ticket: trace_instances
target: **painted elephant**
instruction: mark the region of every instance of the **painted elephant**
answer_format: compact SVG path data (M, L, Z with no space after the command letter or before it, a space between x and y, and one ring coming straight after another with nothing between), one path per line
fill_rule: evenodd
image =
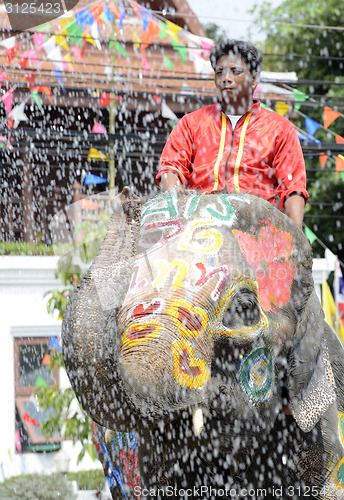
M313 284L311 248L303 233L287 216L265 201L248 194L206 194L169 192L158 196L143 206L123 203L118 195L113 201L113 211L108 231L97 257L69 302L63 321L63 353L70 381L82 406L97 424L95 441L115 498L154 498L168 496L175 498L214 498L222 496L256 498L344 498L344 346L325 321Z

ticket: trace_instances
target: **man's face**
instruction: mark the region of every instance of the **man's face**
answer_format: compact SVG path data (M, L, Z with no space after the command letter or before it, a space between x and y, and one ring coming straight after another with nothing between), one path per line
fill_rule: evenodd
M225 55L218 59L215 71L215 83L221 102L226 103L232 103L237 107L245 104L247 100L252 98L252 93L257 84L254 77L250 72L246 64L241 57L230 53L229 55Z

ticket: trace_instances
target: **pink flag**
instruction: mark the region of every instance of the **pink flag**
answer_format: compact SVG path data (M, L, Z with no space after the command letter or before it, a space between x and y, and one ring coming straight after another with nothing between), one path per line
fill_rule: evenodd
M76 56L77 57L81 60L82 59L82 55L79 47L76 43L72 48L72 50Z
M10 113L12 109L13 99L13 93L14 89L10 89L9 91L4 94L1 98L5 106L8 115Z
M38 53L41 52L43 44L45 40L46 35L45 32L40 33L38 32L33 34L33 38L34 44Z
M203 50L203 54L205 58L209 58L210 52L214 44L206 42L207 41L201 40L201 46Z
M142 64L144 69L144 73L145 75L149 74L150 67L148 62L144 54L142 54Z
M96 122L93 127L92 130L93 134L94 133L106 134L106 130L103 126L98 123L100 122Z
M6 80L7 81L8 81L8 77L6 72L4 71L3 70L0 74L0 83Z

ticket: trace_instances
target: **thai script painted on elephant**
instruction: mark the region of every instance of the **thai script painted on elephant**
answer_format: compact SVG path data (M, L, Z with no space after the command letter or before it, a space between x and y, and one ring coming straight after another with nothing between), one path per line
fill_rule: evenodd
M140 485L140 477L138 455L136 437L135 433L126 433L116 432L110 444L112 458L104 441L99 444L99 445L105 457L111 474L106 475L110 490L118 485L124 497L128 498L128 491L134 490L135 497L137 496L135 492ZM116 465L112 462L116 458Z

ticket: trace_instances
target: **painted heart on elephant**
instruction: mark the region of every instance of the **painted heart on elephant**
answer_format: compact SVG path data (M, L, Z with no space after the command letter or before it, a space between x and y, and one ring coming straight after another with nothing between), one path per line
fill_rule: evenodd
M344 498L344 440L343 345L326 323L313 285L311 249L308 240L291 220L268 203L251 195L179 193L169 192L155 198L142 207L139 226L138 215L124 210L117 198L106 238L93 264L69 303L63 320L63 345L66 367L73 387L83 407L98 424L98 443L100 455L112 485L113 497L153 498L158 488L175 488L172 498L181 498L180 488L215 488L211 495L203 489L203 498L213 498L222 489L238 493L249 485L263 491L252 498L275 497L275 488L284 488L284 497ZM136 433L138 480L124 481L119 454L113 444L113 433L102 428L122 433Z

